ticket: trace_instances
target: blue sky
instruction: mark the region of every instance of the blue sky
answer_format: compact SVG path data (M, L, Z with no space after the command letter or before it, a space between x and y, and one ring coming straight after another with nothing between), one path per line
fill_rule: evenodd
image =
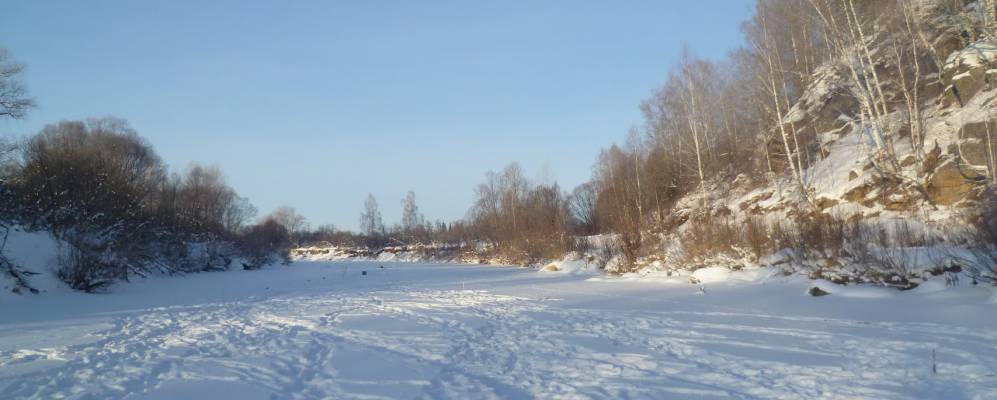
M407 190L415 190L421 211L431 220L463 217L485 172L518 160L533 178L545 170L568 189L587 180L599 149L623 138L629 128L642 123L637 104L663 82L685 43L699 56L718 58L741 43L739 28L751 9L750 0L650 1L304 1L282 2L213 1L1 1L0 44L28 67L24 78L39 105L25 121L0 122L0 136L24 136L58 120L112 115L129 120L174 170L194 162L220 165L233 186L265 213L283 204L295 207L314 225L329 223L354 230L367 192L376 195L388 225L400 219L400 201Z

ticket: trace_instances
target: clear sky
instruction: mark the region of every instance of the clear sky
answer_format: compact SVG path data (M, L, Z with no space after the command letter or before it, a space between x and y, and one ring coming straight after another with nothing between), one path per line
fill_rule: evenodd
M26 136L55 121L112 115L126 119L151 142L170 167L179 171L191 162L220 165L233 186L265 213L283 204L295 207L314 225L329 223L355 230L368 191L378 198L387 225L400 220L400 202L407 190L415 190L419 206L429 220L463 218L484 173L518 160L533 178L545 170L567 190L588 179L598 150L624 138L627 129L642 123L638 104L663 82L685 43L699 56L718 58L741 43L740 22L748 17L753 0L501 1L20 1L0 0L0 44L28 67L24 78L39 106L25 121L0 122L2 136Z

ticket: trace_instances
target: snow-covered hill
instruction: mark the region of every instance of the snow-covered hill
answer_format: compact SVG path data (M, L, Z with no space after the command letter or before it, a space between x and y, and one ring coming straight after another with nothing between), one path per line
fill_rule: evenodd
M63 292L71 290L57 278L60 256L65 253L65 244L43 231L29 232L18 226L0 230L0 235L6 234L6 238L0 236L3 246L1 255L9 263L0 268L0 301L9 297L24 294L33 293L37 294L55 292ZM14 268L13 273L9 268Z

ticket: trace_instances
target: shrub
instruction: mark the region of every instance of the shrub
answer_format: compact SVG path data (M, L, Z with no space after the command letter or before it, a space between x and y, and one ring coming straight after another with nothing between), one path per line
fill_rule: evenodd
M246 258L246 262L242 265L246 269L257 269L275 261L289 262L290 235L286 228L275 220L269 218L258 224L253 225L244 230L239 238L239 247L242 253Z
M969 255L960 259L961 263L965 265L969 274L975 281L997 285L997 198L991 190L984 197L985 201L981 203L979 216L974 223L977 233L977 240Z
M690 221L680 238L683 257L688 262L720 254L733 254L742 241L740 231L730 219L722 217L700 216Z
M764 222L760 218L754 217L750 217L744 222L743 235L744 243L756 259L775 251L768 229Z
M59 262L61 267L57 273L58 277L74 289L91 293L99 290L109 285L115 280L124 278L124 269L119 265L110 265L93 252L82 250L74 246L70 246L68 253L61 256Z

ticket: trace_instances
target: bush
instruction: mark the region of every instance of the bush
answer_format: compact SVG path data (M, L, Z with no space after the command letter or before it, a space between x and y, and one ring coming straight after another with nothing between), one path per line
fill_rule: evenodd
M680 238L680 242L682 246L682 255L686 262L693 262L718 255L727 255L734 254L736 248L740 247L743 242L740 230L733 221L727 218L704 215L690 220Z
M971 249L969 257L962 257L959 261L966 266L968 272L974 281L997 285L997 199L993 191L989 191L985 196L980 208L979 216L976 220L975 226L977 233L976 245Z
M769 224L753 217L740 222L728 218L704 215L691 219L679 238L683 263L695 265L722 257L742 258L746 256L757 258L784 249L790 249L805 264L813 264L812 276L847 281L854 279L904 288L912 287L911 279L915 277L916 269L926 261L921 248L941 243L941 239L915 224L904 221L847 221L834 215L810 213L796 213L796 218ZM984 252L962 263L980 265L974 269L985 271L997 262L997 251ZM988 254L994 254L993 262L988 262Z
M810 257L829 259L837 259L848 254L846 250L848 231L854 227L841 218L826 214L818 214L806 212L797 212L798 217L786 224L775 224L772 233L776 249L789 248L797 250L801 253Z
M218 238L213 235L196 235L189 241L183 241L173 240L166 245L163 250L165 254L164 261L170 266L170 271L185 272L220 271L227 270L239 252L234 243L229 241Z
M259 224L248 227L239 237L239 247L242 253L246 258L246 262L242 265L246 269L258 269L275 261L289 262L290 234L284 226L272 219L268 218Z
M979 282L997 286L997 249L991 248L977 248L971 250L968 256L957 258L959 264L964 265L967 271L974 282Z
M118 265L109 264L103 260L95 253L71 246L66 254L60 257L59 263L61 267L57 273L58 277L74 289L92 293L106 287L116 280L125 278L125 269Z
M166 272L178 271L174 265L163 265L162 241L154 235L139 235L132 237L119 224L100 229L63 231L60 236L69 245L66 253L60 257L58 276L75 289L91 292L102 288L118 280L127 280L130 275L144 276L153 271Z
M750 217L744 222L743 235L744 245L750 250L752 255L757 259L775 251L767 226L760 218L754 217Z
M779 240L797 243L799 239L794 236L790 240L783 229L783 225L778 224L770 226L758 217L750 217L743 221L739 221L725 216L700 215L690 220L679 239L683 261L689 263L697 263L718 256L727 256L740 259L746 257L756 260L777 250ZM782 239L776 238L778 233L782 233Z

